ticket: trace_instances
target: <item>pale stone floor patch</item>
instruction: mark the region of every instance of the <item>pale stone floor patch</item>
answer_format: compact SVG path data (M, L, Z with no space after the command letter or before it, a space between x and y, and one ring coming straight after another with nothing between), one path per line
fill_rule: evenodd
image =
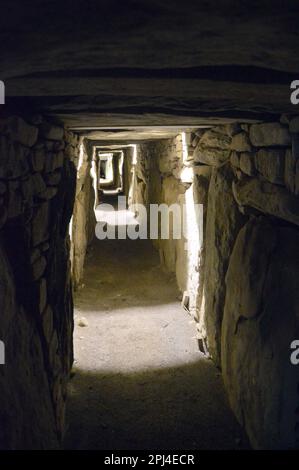
M247 442L228 406L219 370L198 351L195 326L186 312L181 308L174 277L161 271L157 254L148 240L96 241L89 255L85 272L84 286L76 293L75 346L74 376L70 382L68 412L68 429L65 440L65 448L114 450L121 449L235 449L247 447Z

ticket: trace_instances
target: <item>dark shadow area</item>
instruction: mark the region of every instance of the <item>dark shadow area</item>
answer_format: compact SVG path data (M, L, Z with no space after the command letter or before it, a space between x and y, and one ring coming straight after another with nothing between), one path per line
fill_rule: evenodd
M77 368L71 383L68 410L68 421L69 425L65 440L65 449L103 449L107 450L126 449L238 449L250 448L247 440L227 405L220 375L210 361L200 360L192 364L162 369L150 369L134 373L100 372L87 373Z

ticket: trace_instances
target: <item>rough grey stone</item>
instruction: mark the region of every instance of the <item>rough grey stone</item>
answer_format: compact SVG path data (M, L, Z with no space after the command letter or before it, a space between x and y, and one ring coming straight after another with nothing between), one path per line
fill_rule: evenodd
M273 183L283 184L284 179L285 157L285 150L281 149L260 149L256 155L256 169L268 180Z
M39 282L39 310L41 314L44 310L46 306L47 302L47 283L45 278L42 278Z
M290 191L294 193L295 191L296 168L296 159L292 150L293 149L287 149L286 151L285 158L285 162L284 181L286 186Z
M40 279L44 272L47 264L44 256L39 256L41 257L37 258L32 265L32 271L33 279L36 280Z
M37 207L34 215L32 221L32 245L35 246L49 239L49 235L48 231L49 227L49 206L47 202L44 202Z
M45 152L43 148L38 148L40 149L35 149L30 156L31 166L33 171L35 172L39 172L43 171L45 163L46 156Z
M298 373L290 361L290 343L298 336L299 328L298 315L299 293L298 284L299 270L298 231L288 227L280 227L263 217L249 221L239 234L230 259L226 280L226 293L222 333L222 368L225 385L232 408L240 422L245 428L254 448L261 449L291 449L297 446L297 439Z
M228 135L217 132L217 129L212 129L205 132L200 139L199 144L200 148L201 147L207 148L205 147L217 148L223 150L227 149L230 147L231 139Z
M64 129L61 127L56 126L49 123L45 122L40 126L40 130L41 136L48 140L53 141L51 140L57 141L55 140L59 141L63 139L64 133Z
M33 194L35 195L39 195L41 193L46 190L46 185L42 176L40 173L34 173L31 177L31 182L33 190Z
M238 152L250 152L252 148L252 147L249 140L248 134L244 132L240 132L232 137L230 148Z
M277 186L267 182L262 182L254 178L245 178L237 183L233 183L233 192L236 200L239 205L252 207L261 212L267 214L274 216L295 224L299 226L299 201L297 197L293 195L283 187Z
M38 332L32 317L32 312L26 312L17 304L15 288L15 280L11 270L11 265L1 243L0 248L0 309L1 313L0 338L5 341L7 366L1 368L0 380L1 412L0 448L7 450L58 449L59 445L53 409L53 404L49 391L49 382L45 369L43 351Z
M0 194L3 195L6 191L7 188L5 182L1 181L0 182Z
M49 344L53 333L53 313L52 309L50 305L47 305L42 315L43 319L42 318L43 331L46 339Z
M221 326L225 293L225 285L224 280L228 263L235 239L240 228L244 224L246 220L239 210L234 200L231 189L232 182L234 177L230 165L228 164L218 169L213 168L209 187L205 239L204 293L205 303L205 310L204 314L207 333L207 340L209 353L218 365L220 362L220 348Z
M43 192L39 193L38 198L42 200L49 200L56 196L56 195L58 191L57 187L47 187Z
M45 177L46 184L49 186L54 186L58 185L61 179L61 172L59 171L55 171L54 173L48 174Z
M254 146L258 147L271 146L290 146L291 142L290 134L287 128L282 126L280 123L263 123L259 124L255 124L251 125L249 133L251 142Z
M214 149L210 148L206 148L204 149L200 147L195 148L194 157L194 161L213 166L218 167L228 160L230 155L230 151L228 150L221 150L216 148Z
M292 119L291 120L289 125L289 129L291 133L299 133L299 116L296 117Z
M10 181L8 186L9 190L8 204L7 213L8 218L14 218L20 216L23 212L23 201L21 189L18 181Z
M36 143L38 135L38 128L27 123L21 118L16 116L9 117L7 122L9 134L12 140L21 144L28 147L32 147Z
M45 167L45 171L48 173L52 172L62 167L64 159L64 154L61 150L60 152L54 154L50 152L47 153Z
M238 153L234 151L232 151L230 155L230 162L233 167L239 168L240 166L240 157Z
M252 153L247 152L243 152L240 156L240 168L244 174L251 176L255 174L255 155Z
M27 174L28 170L28 166L27 161L24 157L24 148L20 144L16 142L12 142L5 136L0 136L0 178L15 179Z

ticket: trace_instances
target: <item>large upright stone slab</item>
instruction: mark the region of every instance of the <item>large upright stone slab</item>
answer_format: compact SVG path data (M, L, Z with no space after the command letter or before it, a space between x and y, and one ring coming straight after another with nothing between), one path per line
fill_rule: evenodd
M229 264L226 280L226 296L222 332L222 368L225 385L231 406L239 421L245 428L254 448L263 449L281 449L295 448L298 443L296 430L298 426L298 368L290 363L291 342L299 336L299 317L298 313L299 299L299 235L297 230L289 227L280 226L264 217L252 219L243 227L237 238Z
M217 169L213 168L209 187L207 217L204 245L205 253L204 281L205 319L208 347L210 354L216 363L220 364L220 346L221 326L225 296L225 276L230 255L237 235L240 229L246 220L240 212L232 194L231 188L233 179L233 173L229 163Z

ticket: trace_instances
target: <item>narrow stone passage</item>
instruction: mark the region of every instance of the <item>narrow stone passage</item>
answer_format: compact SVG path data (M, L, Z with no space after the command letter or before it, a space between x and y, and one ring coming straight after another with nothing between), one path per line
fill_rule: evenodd
M113 240L101 241L97 240L92 247L86 263L84 282L75 297L75 354L74 375L70 383L65 449L226 449L246 447L246 441L227 404L220 374L211 361L207 360L198 350L195 326L186 312L181 308L174 278L161 270L157 253L149 241Z

